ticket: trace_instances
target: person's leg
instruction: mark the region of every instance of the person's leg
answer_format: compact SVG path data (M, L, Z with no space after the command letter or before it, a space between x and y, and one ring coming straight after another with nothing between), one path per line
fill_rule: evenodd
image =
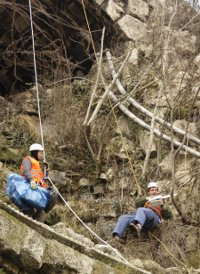
M156 226L159 222L160 219L158 215L152 210L148 208L147 208L142 207L137 209L135 218L134 222L135 224L139 223L141 225L141 229L143 227L145 223L150 225L151 227Z
M46 216L46 212L45 214L44 210L37 210L35 214L33 215L33 219L34 219L42 223L44 223Z
M22 209L22 212L26 215L30 217L34 217L33 216L35 213L34 208L29 208L31 209Z
M128 214L120 216L114 229L112 233L113 236L117 236L121 237L124 232L128 226L129 226L131 222L134 222L135 218L135 214Z
M49 200L48 205L45 209L45 212L49 212L55 205L57 203L58 197L58 193L55 189L51 188L49 189L50 193L50 197Z

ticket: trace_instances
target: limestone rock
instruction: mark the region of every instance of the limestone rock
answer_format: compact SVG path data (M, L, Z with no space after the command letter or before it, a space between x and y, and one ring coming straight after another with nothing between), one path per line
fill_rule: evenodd
M104 199L100 198L96 200L90 200L88 199L84 201L70 201L69 203L75 212L78 212L80 218L83 219L88 222L92 220L96 220L101 217L116 217L116 214L113 203L111 200L107 201ZM66 220L66 213L64 217L62 218ZM105 185L101 186L104 187L104 186Z
M120 135L123 134L121 135L128 137L126 138L130 138L131 136L130 130L129 128L127 119L124 119L126 118L122 116L122 118L121 116L118 120L118 126L116 130L116 134L119 135Z
M189 157L188 156L185 160L184 156L179 155L176 160L176 171L181 170L189 170L190 168L191 162L191 158ZM159 166L165 174L168 173L172 172L171 171L172 162L171 153L168 153L163 159L159 165Z
M94 187L94 194L104 194L105 192L105 185L103 184L99 184L95 186Z
M142 273L151 274L144 269L140 269L133 265L129 264L123 265L120 258L115 258L112 253L111 257L105 250L99 250L91 245L91 241L86 241L84 245L81 244L83 237L81 238L71 232L68 234L76 238L77 242L67 236L63 236L59 233L55 234L55 230L43 224L43 225L36 224L31 223L31 226L35 225L39 232L36 231L24 223L12 216L4 210L0 209L0 234L1 256L0 260L1 264L1 267L11 270L12 263L17 262L17 266L11 273L19 273L21 271L29 273L37 273L38 269L42 273L78 273L82 274L103 273L111 273L115 274L119 273L115 265L119 263L133 273ZM10 261L9 266L7 260L8 256ZM46 240L44 236L47 236ZM60 225L61 230L62 225ZM29 222L30 225L31 220Z
M65 172L56 170L50 170L49 175L51 179L55 184L64 185L67 183L66 174Z
M115 21L120 18L123 13L124 15L124 10L112 0L109 0L104 6L103 4L103 8L112 20Z
M197 125L194 123L190 122L189 125L188 129L188 133L194 135L194 136L198 136L198 134ZM178 120L174 121L173 125L183 130L185 130L187 125L187 121L185 120Z
M146 131L142 130L140 131L139 132L139 138L140 146L145 152L147 154L149 150L149 145L150 133ZM155 137L152 144L152 145L150 149L150 158L155 158L157 155L157 151Z
M186 87L188 82L189 79L190 81L190 76L187 72L183 71L179 71L177 74L177 71L174 70L172 73L173 82L170 84L170 88L173 92L172 93L173 98L177 97L178 95L179 97L180 92L180 88L182 89ZM174 74L176 75L173 75Z
M115 174L113 168L109 168L106 172L106 177L107 175L108 180L112 180L113 179Z
M128 60L128 64L130 64L136 66L138 65L138 51L136 48L132 50L131 53L131 54Z
M141 0L129 0L128 3L128 14L133 15L131 16L136 16L143 21L145 21L147 16L148 16L149 12L149 7L147 3Z
M163 274L165 273L165 269L163 269L160 265L155 262L151 260L144 260L143 263L146 268L150 271L151 271L156 274Z
M9 118L17 113L17 111L16 106L7 100L5 98L0 96L0 122L5 121L6 117L7 119Z
M174 31L172 32L173 40L175 42L173 42L177 52L180 54L194 54L196 51L196 36L192 35L187 31Z
M97 244L96 246L95 244L95 249L96 249L102 252L107 253L113 256L117 256L118 250L116 249L112 250L114 249L106 245L102 244Z
M58 157L56 161L56 163L54 160L52 168L56 170L61 171L66 170L66 169L68 166L68 161L60 157Z
M34 87L28 91L21 93L19 93L17 94L12 97L12 100L14 100L16 106L20 112L32 115L34 115L38 116L37 98L36 97L36 88ZM22 101L23 103L23 104L21 103Z
M126 15L120 19L117 23L121 30L123 31L127 38L128 38L134 41L137 41L143 38L146 34L146 24L141 22L141 21L127 14L128 15Z
M200 70L200 54L199 54L195 57L194 62L198 67Z
M86 178L81 178L79 181L79 185L80 187L84 186L88 186L90 183L88 179Z
M102 173L99 175L99 179L103 182L107 182L108 180L107 174L106 173Z
M94 0L95 3L100 6L104 1L105 0Z
M117 136L113 138L112 138L109 145L106 148L107 151L110 155L114 155L115 156L119 159L124 160L128 160L128 158L127 151L129 155L133 154L135 151L135 150L133 142L125 137L124 136L122 141L121 136Z
M67 226L63 223L61 222L59 223L58 223L53 226L54 230L61 234L65 236L67 236L75 241L84 245L91 248L95 245L94 244L90 239L86 238L82 235L75 233L75 232L72 228L66 227Z

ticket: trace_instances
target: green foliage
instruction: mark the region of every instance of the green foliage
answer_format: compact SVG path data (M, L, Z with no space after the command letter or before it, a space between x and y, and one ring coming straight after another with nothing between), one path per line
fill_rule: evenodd
M0 270L0 274L6 274L6 273L1 267Z

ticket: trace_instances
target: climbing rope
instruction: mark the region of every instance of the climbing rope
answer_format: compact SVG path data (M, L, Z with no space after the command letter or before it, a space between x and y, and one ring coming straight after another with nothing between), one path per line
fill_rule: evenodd
M37 71L36 57L35 46L34 31L33 26L32 9L32 5L31 0L29 0L29 9L30 13L31 31L32 39L33 59L34 65L35 81L37 98L37 102L39 119L40 132L42 145L44 149L44 141L42 123L40 106L39 89ZM57 192L60 197L64 203L70 210L78 220L82 223L84 227L88 230L99 240L104 244L114 251L121 259L128 264L130 264L121 254L117 249L115 249L109 244L97 235L91 228L86 225L76 213L70 206L66 201L58 190L57 188L49 177L47 177L47 178L52 185L53 187ZM44 161L46 161L45 148L44 150Z
M31 31L32 41L33 59L34 66L35 82L36 91L37 101L38 110L39 120L40 132L41 138L41 142L44 149L43 155L44 159L45 163L46 161L46 157L44 143L43 130L42 125L41 114L40 107L39 90L38 80L37 69L36 59L35 44L34 33L33 24L32 11L32 7L31 0L29 0L29 11L30 15Z
M122 255L118 250L114 248L108 243L98 236L91 228L87 226L84 222L76 213L70 206L66 201L59 191L58 190L52 181L48 176L47 178L50 182L54 188L58 193L58 194L64 203L70 210L74 215L82 224L85 228L91 232L94 236L104 244L110 248L116 253L117 253L120 258L124 260L127 264L130 264Z

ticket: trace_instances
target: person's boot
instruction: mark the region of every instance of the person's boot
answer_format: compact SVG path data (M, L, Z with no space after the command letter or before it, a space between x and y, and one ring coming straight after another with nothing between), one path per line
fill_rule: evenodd
M118 234L114 234L113 236L113 240L116 242L120 243L121 244L125 244L125 240L121 238Z
M138 224L131 223L130 226L134 228L137 234L139 240L141 237L141 226L142 225Z
M44 211L45 210L36 210L38 211L34 214L33 219L34 219L42 223L44 223L45 222L46 214Z
M34 208L33 209L27 210L22 210L23 214L27 215L28 216L33 218L33 217L35 213Z

